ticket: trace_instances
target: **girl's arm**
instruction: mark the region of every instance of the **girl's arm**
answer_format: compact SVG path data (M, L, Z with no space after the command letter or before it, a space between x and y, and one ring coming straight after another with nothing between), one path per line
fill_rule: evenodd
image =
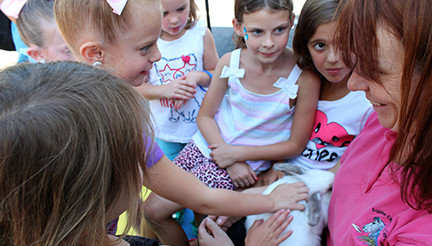
M193 97L196 92L195 87L188 84L184 78L182 79L177 79L168 84L160 85L152 85L147 83L143 83L140 87L133 87L143 96L149 100L164 98L180 100L187 100Z
M308 189L303 183L299 183L280 185L269 195L255 194L248 194L222 189L212 189L208 187L194 176L174 164L164 155L160 160L151 167L145 169L144 185L158 194L166 198L200 213L205 214L209 214L233 216L243 216L253 214L268 212L274 212L280 209L292 209L301 210L305 208L296 202L306 199L308 195Z
M209 146L212 150L211 156L220 167L224 168L236 162L251 160L280 160L299 155L304 149L310 137L313 127L317 104L319 98L320 88L320 79L314 72L305 70L299 78L298 83L299 87L296 105L290 138L286 141L274 144L261 146L234 146L218 145L218 144Z
M228 88L228 79L225 78L223 79L219 77L224 66L229 65L230 55L231 54L227 54L222 57L217 65L214 76L212 80L211 84L204 98L197 117L197 124L199 129L209 145L214 144L224 144L225 142L222 137L214 117L221 103L226 91Z

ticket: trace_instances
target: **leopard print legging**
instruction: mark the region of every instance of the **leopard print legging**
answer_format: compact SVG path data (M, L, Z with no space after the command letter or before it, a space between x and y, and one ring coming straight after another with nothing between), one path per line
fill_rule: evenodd
M197 177L204 183L208 186L212 188L221 188L225 189L234 190L234 186L232 181L226 169L218 167L216 163L211 159L208 158L203 155L195 144L192 139L182 150L173 161L174 163L192 174Z

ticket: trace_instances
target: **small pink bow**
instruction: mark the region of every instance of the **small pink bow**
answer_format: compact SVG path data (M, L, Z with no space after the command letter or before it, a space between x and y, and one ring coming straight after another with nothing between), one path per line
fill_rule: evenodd
M9 16L14 18L17 19L20 12L27 0L5 0L1 3L0 8L6 16Z
M127 0L106 0L109 5L110 5L113 10L114 13L118 15L122 15L121 14L127 2Z

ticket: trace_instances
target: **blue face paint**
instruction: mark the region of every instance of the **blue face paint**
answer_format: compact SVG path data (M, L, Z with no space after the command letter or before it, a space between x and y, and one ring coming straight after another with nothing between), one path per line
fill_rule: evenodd
M247 40L248 40L248 36L246 28L244 26L244 30L243 28L245 34L244 39Z

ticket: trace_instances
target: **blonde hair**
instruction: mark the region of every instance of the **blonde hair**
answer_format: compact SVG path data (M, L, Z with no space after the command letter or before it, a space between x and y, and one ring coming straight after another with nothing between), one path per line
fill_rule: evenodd
M18 17L16 21L17 26L21 38L26 45L29 46L32 44L36 45L40 47L46 47L44 36L45 35L44 31L46 27L52 25L56 27L56 24L53 11L54 1L52 0L28 0L24 5L20 12Z
M112 213L121 193L131 218L136 216L140 189L142 184L138 164L142 165L144 172L147 158L146 150L151 143L144 140L143 135L151 136L151 132L146 104L133 88L124 81L100 69L96 69L82 63L68 62L57 62L48 64L22 64L0 71L0 180L0 228L1 244L12 245L107 245L106 226L110 219L106 215Z
M119 37L119 34L126 33L131 28L133 19L140 15L147 14L146 10L151 6L153 11L155 7L161 9L159 0L128 0L120 16L112 12L114 11L105 0L56 0L54 6L55 17L61 33L66 42L70 45L73 51L77 52L77 44L84 33L94 33L100 43L115 44Z
M198 10L198 6L196 4L194 0L190 0L190 8L189 15L187 23L185 27L186 30L191 28L194 25L198 19L198 15L197 14Z

